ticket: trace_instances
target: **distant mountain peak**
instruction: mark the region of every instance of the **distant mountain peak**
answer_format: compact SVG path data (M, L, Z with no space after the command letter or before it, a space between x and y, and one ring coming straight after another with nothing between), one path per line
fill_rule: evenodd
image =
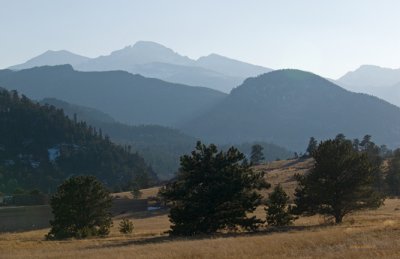
M51 50L47 50L47 51L33 58L22 64L17 65L10 67L10 69L17 70L25 69L34 67L43 66L50 66L66 64L75 65L82 63L90 59L88 58L71 52L66 50L56 50L58 51Z

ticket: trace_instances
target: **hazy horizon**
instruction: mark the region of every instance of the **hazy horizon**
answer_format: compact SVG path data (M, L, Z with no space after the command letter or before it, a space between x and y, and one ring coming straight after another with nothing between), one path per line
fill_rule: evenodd
M166 2L148 1L89 1L79 2L42 0L33 2L16 0L18 1L1 1L0 26L4 39L0 54L0 69L21 63L48 50L68 50L74 53L92 58L101 55L105 55L141 40L157 42L193 59L215 53L242 61L275 69L286 68L302 69L335 79L363 64L370 64L392 68L398 68L400 36L396 31L400 24L397 12L400 7L400 2L391 0L381 1L337 1L330 3L318 1L250 1L235 3L228 1L204 1L195 3L175 0Z

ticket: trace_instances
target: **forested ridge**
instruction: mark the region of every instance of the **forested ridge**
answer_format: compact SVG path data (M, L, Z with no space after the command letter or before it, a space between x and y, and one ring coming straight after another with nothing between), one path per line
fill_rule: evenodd
M83 122L74 121L65 116L63 110L57 109L53 106L34 103L26 97L14 91L0 90L0 192L11 193L17 188L28 189L39 189L45 192L52 192L64 179L76 175L94 175L108 187L114 190L129 189L132 184L144 187L155 181L156 177L152 170L138 154L131 153L127 147L120 146L111 142L108 136Z

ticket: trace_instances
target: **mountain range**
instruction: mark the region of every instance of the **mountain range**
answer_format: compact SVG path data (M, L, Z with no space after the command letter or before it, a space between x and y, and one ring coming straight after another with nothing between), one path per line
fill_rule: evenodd
M247 77L252 77L272 71L272 69L243 62L216 54L212 54L195 59L184 56L158 43L147 41L139 41L135 44L115 51L110 54L94 58L90 58L75 54L65 50L57 51L48 51L21 64L9 67L12 71L42 66L69 64L79 71L102 71L121 70L151 78L157 78L165 81L193 86L203 86L227 93L241 84ZM338 79L331 81L350 91L361 93L365 93L376 96L400 107L400 69L393 69L370 65L363 65L354 71L350 71Z
M76 70L85 71L102 71L121 70L136 74L140 74L147 77L153 77L171 82L184 84L194 86L204 86L224 92L228 92L233 88L242 83L245 78L257 75L271 71L271 69L235 60L215 54L202 57L196 60L183 56L164 46L157 43L146 41L140 41L135 44L113 52L108 55L90 58L80 56L67 51L48 51L22 64L10 67L10 69L15 70L30 68L37 66L71 64Z
M400 69L395 69L385 68L377 66L371 65L364 65L353 71L349 72L337 80L336 83L345 88L351 91L365 93L373 95L388 101L400 107Z
M313 136L320 140L332 137L341 132L350 138L359 138L367 134L373 135L376 143L395 147L400 145L400 108L378 98L369 95L350 92L327 80L314 74L297 70L277 70L255 77L246 79L243 84L232 90L229 95L207 88L168 83L157 79L151 79L121 71L103 72L82 72L76 71L68 65L50 67L41 67L18 71L0 70L0 86L10 90L16 89L31 98L38 100L48 97L56 98L67 102L92 108L108 114L117 121L131 125L152 124L177 128L187 135L209 142L220 144L238 144L246 142L262 141L279 145L292 150L303 151L307 143L309 137Z

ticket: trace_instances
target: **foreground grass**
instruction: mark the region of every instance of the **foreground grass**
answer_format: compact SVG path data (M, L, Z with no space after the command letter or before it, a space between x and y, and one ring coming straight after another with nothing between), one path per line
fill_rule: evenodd
M115 218L114 226L109 237L84 240L52 241L44 241L43 237L47 230L42 230L19 233L0 234L0 258L134 258L259 258L385 258L400 258L400 200L392 199L386 201L383 207L374 211L366 211L347 217L342 225L336 226L324 224L324 219L317 217L308 217L300 218L293 227L278 230L269 228L254 234L239 233L235 234L222 234L210 237L172 239L163 233L169 228L168 215L128 215L134 220L135 228L134 233L130 235L120 235L117 229L119 218ZM262 218L264 212L260 210L256 213Z
M96 238L84 240L50 241L43 241L48 229L18 233L12 233L0 234L0 258L400 258L400 200L394 199L388 199L383 207L377 210L360 212L346 217L343 224L336 226L327 224L326 219L319 217L303 217L297 220L293 227L281 229L267 228L257 233L250 234L244 233L229 234L192 238L170 238L165 233L169 228L169 223L167 215L159 212L147 213L125 214L114 218L114 224L110 236L103 238ZM299 161L293 160L285 160L258 166L254 169L266 172L266 179L274 186L280 182L292 198L296 185L293 177L294 173L304 173L312 167L312 160ZM133 220L135 228L132 235L123 235L118 232L119 221L124 217L128 217ZM143 189L143 198L154 196L158 193L158 188ZM260 208L256 213L259 218L265 218L264 210ZM122 197L132 198L130 192L114 194ZM267 196L268 191L262 193Z

